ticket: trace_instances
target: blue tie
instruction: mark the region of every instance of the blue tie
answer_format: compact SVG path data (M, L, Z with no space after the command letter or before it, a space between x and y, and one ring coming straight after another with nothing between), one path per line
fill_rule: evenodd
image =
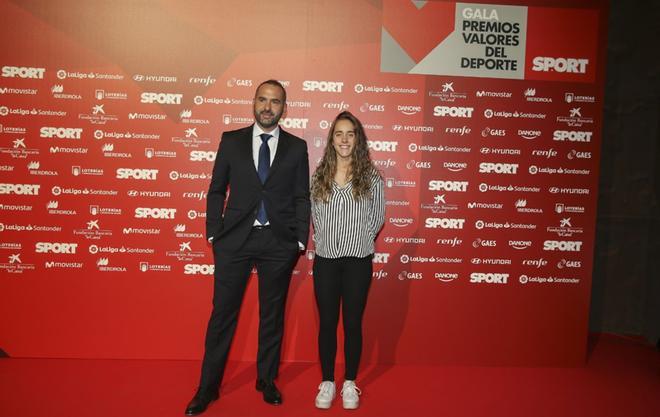
M270 150L268 144L268 140L273 136L269 134L264 133L260 135L262 142L259 149L258 166L257 170L261 183L264 184L268 176L270 165ZM260 200L257 216L257 220L264 226L268 221L263 200Z

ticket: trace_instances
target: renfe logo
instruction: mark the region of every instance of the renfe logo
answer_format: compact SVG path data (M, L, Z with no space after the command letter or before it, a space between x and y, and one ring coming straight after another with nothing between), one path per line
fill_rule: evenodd
M43 68L24 67L4 66L2 69L2 77L14 78L15 77L24 78L43 79L44 77L45 69Z
M330 92L334 92L341 93L343 88L344 82L322 81L317 81L307 80L303 82L303 91L311 91Z
M570 73L577 73L582 74L586 73L586 68L589 62L589 59L564 58L542 57L534 57L532 70L538 72L547 72Z
M116 179L126 179L149 180L156 180L157 175L160 170L154 169L139 169L121 168L116 169Z
M547 251L561 251L580 252L582 243L581 241L565 241L545 240L543 249Z

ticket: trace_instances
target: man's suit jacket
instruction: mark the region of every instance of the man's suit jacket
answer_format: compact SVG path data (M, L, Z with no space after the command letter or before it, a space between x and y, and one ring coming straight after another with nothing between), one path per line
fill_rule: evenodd
M220 249L237 250L244 243L252 228L256 217L259 202L263 199L267 215L274 235L281 243L294 249L298 247L298 241L306 246L309 232L310 203L309 194L309 167L307 146L305 141L280 129L280 133L276 152L265 183L261 184L253 161L252 139L253 125L245 128L223 133L216 157L207 199L206 235L207 239L213 237L214 244L220 245Z

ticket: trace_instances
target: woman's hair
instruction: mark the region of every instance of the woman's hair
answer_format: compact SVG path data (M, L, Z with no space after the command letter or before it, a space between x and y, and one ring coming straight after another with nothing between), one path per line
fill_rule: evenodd
M351 122L355 131L355 144L351 159L348 177L353 187L352 191L354 199L371 198L371 186L373 175L381 175L371 161L367 143L367 138L361 122L351 113L346 110L337 115L329 130L324 154L312 178L312 186L311 195L313 200L327 202L331 196L334 178L337 170L337 155L333 143L333 137L336 124L341 120L347 120Z

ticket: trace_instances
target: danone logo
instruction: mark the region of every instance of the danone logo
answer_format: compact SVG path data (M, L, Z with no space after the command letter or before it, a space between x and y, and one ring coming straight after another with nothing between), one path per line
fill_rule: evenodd
M532 140L537 138L541 136L542 132L539 130L525 130L519 129L518 131L518 135L523 138L525 139Z
M391 225L392 224L397 227L406 227L414 223L414 219L410 218L390 218L389 220Z

